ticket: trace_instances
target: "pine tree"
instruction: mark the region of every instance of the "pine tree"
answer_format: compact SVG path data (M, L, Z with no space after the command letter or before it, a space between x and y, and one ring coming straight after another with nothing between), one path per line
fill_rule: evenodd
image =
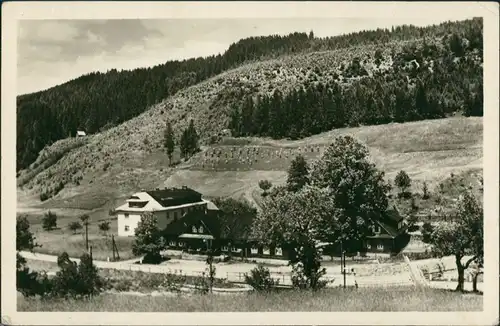
M175 145L175 137L173 132L172 127L170 122L167 122L164 137L164 145L166 149L168 157L169 157L169 163L171 166L172 162L172 156L174 151Z

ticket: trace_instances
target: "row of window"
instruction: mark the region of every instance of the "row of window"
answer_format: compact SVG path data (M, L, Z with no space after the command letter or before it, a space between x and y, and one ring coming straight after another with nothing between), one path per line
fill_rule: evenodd
M383 250L384 248L383 244L377 244L377 249L379 250ZM369 244L367 244L367 249L371 249L371 245Z
M232 251L230 252L238 253L243 252L241 248L234 247L222 246L221 249L222 252L227 252ZM177 242L173 240L169 242L169 246L174 247L180 247L182 248L186 246L186 243L181 241ZM278 256L282 256L283 252L281 248L277 247L276 249L275 247L275 255ZM270 249L268 248L264 248L263 250L263 254L266 255L270 255L271 253ZM259 252L258 248L251 248L250 250L251 254L258 254Z
M203 209L203 205L197 205L195 206L191 206L184 208L168 213L167 214L173 213L173 218L176 219L179 217L182 217L184 214L192 211L201 210ZM126 218L129 218L129 213L124 213L124 217ZM179 212L179 216L178 214Z
M192 233L198 233L202 234L204 231L204 230L203 226L201 226L198 228L195 227L197 226L192 226Z

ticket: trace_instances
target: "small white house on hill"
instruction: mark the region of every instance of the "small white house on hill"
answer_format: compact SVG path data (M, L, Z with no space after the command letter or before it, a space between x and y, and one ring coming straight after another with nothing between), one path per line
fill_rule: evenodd
M77 131L76 133L76 137L85 137L86 135L85 131Z
M142 215L147 212L153 212L156 216L159 230L163 230L173 221L179 219L186 213L197 210L209 210L218 209L210 202L203 199L201 194L192 189L185 187L181 188L171 188L159 189L148 191L142 191L134 194L126 200L126 203L116 208L118 231L118 236L134 236L137 227Z

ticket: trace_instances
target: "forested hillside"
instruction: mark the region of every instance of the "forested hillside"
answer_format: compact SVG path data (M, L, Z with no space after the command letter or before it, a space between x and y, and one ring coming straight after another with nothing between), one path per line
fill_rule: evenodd
M234 104L231 127L239 135L268 135L274 137L301 137L340 126L414 120L438 117L460 110L472 115L482 115L482 19L474 19L460 22L450 22L423 28L408 26L395 27L391 30L382 29L326 38L317 38L312 34L296 33L285 36L272 36L248 38L231 45L223 55L169 62L152 68L89 74L47 90L17 97L17 170L25 168L36 160L39 152L47 145L74 134L77 129L83 129L88 133L97 133L137 116L151 106L190 86L245 63L302 53L328 51L357 47L356 53L361 53L344 66L334 67L325 76L325 71L296 66L297 76L284 76L285 81L295 80L289 92L268 90L259 101L253 92L234 92L223 96L232 97L224 105L228 107ZM404 50L387 53L388 45L397 42L405 42ZM196 117L198 108L193 106L190 114ZM366 45L370 51L358 50ZM281 71L265 72L281 75ZM245 110L240 103L247 103ZM371 51L374 46L380 51Z
M376 50L372 57L363 58L355 57L349 65L324 71L316 67L301 85L285 94L277 91L270 95L258 96L249 96L233 107L229 127L235 136L260 136L296 139L316 134L336 128L383 124L394 122L404 122L442 118L458 112L468 116L483 116L482 44L475 37L475 31L468 30L464 35L453 34L439 42L435 39L409 43L398 53L387 54L380 50Z

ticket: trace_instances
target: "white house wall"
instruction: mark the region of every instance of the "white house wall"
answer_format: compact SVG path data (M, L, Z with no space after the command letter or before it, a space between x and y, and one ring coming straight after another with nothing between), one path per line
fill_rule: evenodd
M118 213L118 236L134 236L135 234L135 229L137 228L138 224L141 219L141 214L133 213L128 213L128 216L126 216L126 213Z
M206 203L201 204L197 203L196 204L180 208L158 211L152 211L156 216L159 230L164 230L174 219L175 217L180 218L186 213L196 209L205 209L207 205ZM141 219L141 216L145 211L141 212L129 212L127 217L125 212L120 212L117 214L118 218L118 236L134 236L138 224ZM125 229L128 225L128 230Z

